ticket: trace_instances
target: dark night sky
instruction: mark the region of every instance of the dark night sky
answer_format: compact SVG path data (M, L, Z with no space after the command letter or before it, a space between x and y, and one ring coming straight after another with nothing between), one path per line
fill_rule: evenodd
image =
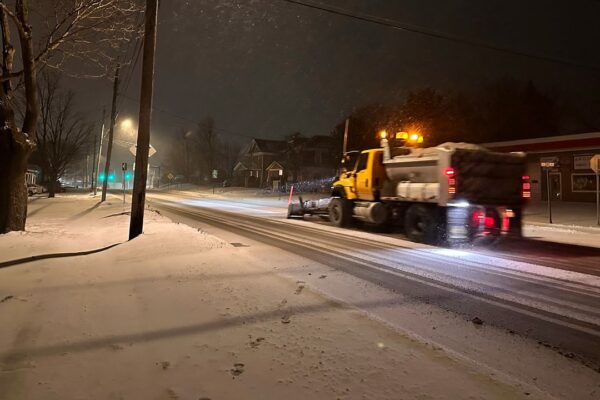
M531 79L545 89L558 91L587 104L600 101L600 70L581 69L460 44L376 25L301 7L278 0L162 0L159 18L155 99L155 107L188 118L188 122L158 110L153 115L153 142L160 151L169 135L181 127L193 128L195 121L212 114L221 133L243 143L248 139L233 134L277 138L294 131L310 134L327 134L352 108L373 102L402 98L408 89L427 87L452 90L469 90L500 77ZM320 0L325 3L492 44L501 47L589 64L600 65L600 29L597 22L600 11L600 3L592 0L488 0L484 1L472 0ZM102 105L110 106L110 81L71 81L71 85L78 88L83 109L100 117ZM123 98L120 114L137 116L137 102ZM140 95L137 70L125 94L136 99Z

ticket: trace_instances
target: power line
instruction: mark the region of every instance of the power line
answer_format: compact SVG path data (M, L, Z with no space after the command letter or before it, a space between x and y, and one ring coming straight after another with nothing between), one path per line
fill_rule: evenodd
M354 12L341 8L325 4L310 1L292 0L280 0L282 1L300 6L309 8L336 15L350 18L364 22L372 23L391 28L453 42L505 53L574 67L597 71L600 71L600 66L590 64L586 64L564 59L539 54L535 54L503 47L477 40L466 38L429 29L422 27L364 13Z
M133 63L129 62L129 67L127 71L127 75L124 80L124 83L122 92L127 92L130 83L138 62L142 47L143 43L139 35L134 42L133 51L131 55L131 59ZM136 28L141 28L143 25L143 16L144 15L140 14L135 24ZM127 56L132 47L130 46L125 55ZM122 104L119 98L118 107Z

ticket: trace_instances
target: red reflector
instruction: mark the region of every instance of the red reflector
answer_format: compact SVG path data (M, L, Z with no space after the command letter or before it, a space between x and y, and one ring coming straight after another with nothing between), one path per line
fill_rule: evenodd
M503 219L502 224L502 230L506 232L509 231L510 227L510 220L506 215Z
M455 170L453 168L449 167L444 170L444 174L447 176L454 176L455 174Z

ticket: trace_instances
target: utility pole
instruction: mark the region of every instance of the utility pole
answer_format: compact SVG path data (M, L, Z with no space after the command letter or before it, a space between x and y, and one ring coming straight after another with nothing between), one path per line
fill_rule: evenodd
M104 136L105 126L105 118L106 110L107 109L103 108L102 121L101 126L101 130L100 145L98 151L97 162L95 161L96 162L95 173L94 172L95 177L93 190L94 196L96 196L98 183L97 181L99 173L100 168L101 160L102 149Z
M95 192L97 190L95 189L96 169L97 161L96 157L97 145L97 137L98 136L94 135L93 149L92 160L92 169L91 173L90 190L91 191Z
M132 203L129 236L129 240L133 239L142 233L143 227L146 185L147 178L150 138L150 131L153 95L154 74L156 42L156 36L158 0L146 0L145 20L144 43L142 70L142 75L137 144L137 148L135 162L136 167L134 173L134 184L132 192Z
M551 194L551 187L550 172L550 168L547 168L546 171L547 191L547 202L548 200L547 206L549 222L551 224L553 223L552 216Z
M350 120L348 117L345 121L345 125L343 141L343 155L344 157L347 151L347 144L348 138L349 124Z
M119 71L120 67L117 63L117 66L115 72L113 88L112 107L111 112L111 116L108 141L106 158L104 172L104 176L102 190L101 202L106 201L106 195L109 172L110 163L111 159L112 148L114 133L114 128L116 120L116 107L118 91L119 83Z

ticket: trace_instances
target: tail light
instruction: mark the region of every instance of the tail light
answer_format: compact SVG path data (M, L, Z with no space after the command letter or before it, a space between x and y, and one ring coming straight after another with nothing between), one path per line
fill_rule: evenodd
M481 224L481 223L485 218L485 214L482 210L477 209L473 211L472 218L472 226L478 229Z
M531 198L531 188L530 177L526 175L522 176L522 198L527 199Z
M449 167L444 170L444 174L448 179L448 192L451 196L452 195L456 194L456 180L455 171L453 168Z

